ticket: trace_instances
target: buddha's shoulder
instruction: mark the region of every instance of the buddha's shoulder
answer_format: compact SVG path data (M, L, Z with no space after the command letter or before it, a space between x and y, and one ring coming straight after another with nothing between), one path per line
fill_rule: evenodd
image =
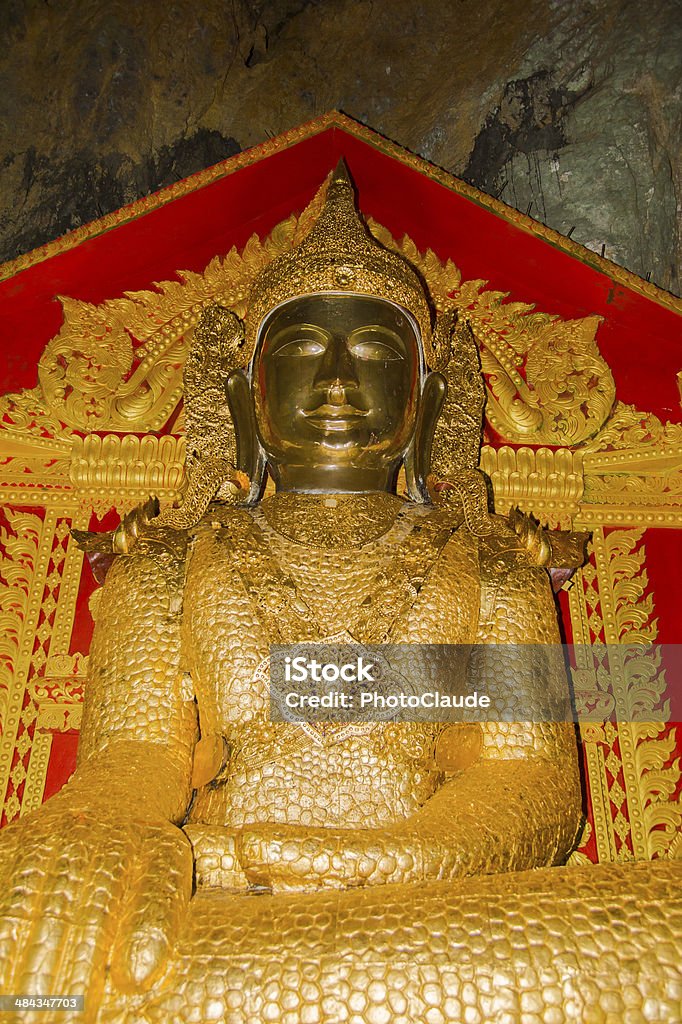
M586 545L589 534L570 531L552 530L542 526L531 516L514 509L507 517L491 513L470 518L458 504L424 505L409 502L404 513L413 522L413 529L423 530L432 536L436 544L444 547L446 552L465 551L476 557L485 573L500 574L527 568L535 568L572 570L583 565L586 558Z
M87 554L91 561L115 558L121 556L131 559L149 558L184 562L191 547L198 537L217 530L226 529L232 532L242 530L251 524L252 520L247 509L217 502L211 503L206 513L191 526L183 528L166 525L158 515L158 506L146 501L125 515L117 527L108 531L88 531L72 530L72 535L81 549Z
M190 531L157 525L155 521L158 505L150 501L140 505L125 515L117 527L108 531L86 531L72 530L72 536L86 556L97 582L103 584L109 577L111 570L116 566L115 578L124 578L132 585L137 577L147 580L158 577L168 583L180 584L191 537Z

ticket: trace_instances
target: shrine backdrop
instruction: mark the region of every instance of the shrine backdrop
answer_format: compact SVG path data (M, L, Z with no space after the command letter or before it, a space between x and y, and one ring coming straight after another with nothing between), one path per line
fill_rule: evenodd
M357 185L359 204L378 239L408 255L428 282L436 305L453 296L478 341L487 386L486 431L480 464L492 482L496 512L518 506L549 526L590 531L590 559L559 595L566 638L579 643L676 643L679 638L676 583L682 561L682 436L680 390L682 302L400 149L339 114L333 113L131 205L0 268L0 328L5 359L0 404L1 523L0 668L0 803L3 824L27 813L59 789L74 770L89 642L100 590L70 534L71 527L104 529L152 492L165 504L178 499L185 483L181 374L193 328L204 306L217 301L242 312L251 279L271 258L291 246L299 215L342 155ZM667 689L682 681L666 679L655 660L622 650L597 667L587 659L574 668L577 707L598 707L620 720L582 726L587 821L575 863L682 856L682 726L671 721Z

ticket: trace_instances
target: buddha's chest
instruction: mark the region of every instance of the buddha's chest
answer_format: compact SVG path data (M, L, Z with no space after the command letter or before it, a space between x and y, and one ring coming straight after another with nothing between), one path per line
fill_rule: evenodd
M199 531L188 564L183 613L185 664L193 676L201 701L208 701L220 719L232 721L264 711L268 696L262 668L271 644L320 641L343 631L362 643L456 644L473 642L478 621L479 593L475 554L466 534L447 537L427 522L407 530L392 543L373 544L357 549L329 549L308 547L263 534L243 518L238 524L208 524Z
M398 725L394 743L380 724L367 734L340 736L332 732L318 743L296 725L271 723L267 661L271 644L304 640L322 641L342 631L364 643L451 644L472 642L478 618L478 589L474 556L465 537L448 536L424 523L414 535L410 525L387 544L372 544L348 551L307 547L263 534L244 520L200 529L188 564L183 613L185 665L191 674L198 699L203 734L218 733L226 737L230 752L229 770L221 788L201 791L195 804L195 819L238 826L256 820L325 824L353 823L370 828L409 815L431 794L438 778L431 766L434 726L428 723Z

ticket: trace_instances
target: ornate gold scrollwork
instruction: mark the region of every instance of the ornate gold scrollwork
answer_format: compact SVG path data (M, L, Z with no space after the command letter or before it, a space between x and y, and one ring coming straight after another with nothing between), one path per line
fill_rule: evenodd
M370 223L374 233L384 245L393 247L417 266L427 283L437 309L457 308L461 318L469 323L478 343L487 387L486 418L504 439L511 442L576 445L595 435L607 419L615 398L615 385L609 368L599 353L595 338L601 318L592 316L566 322L554 315L534 311L534 306L520 302L507 302L508 293L484 290L484 280L462 281L460 272L451 261L440 262L433 252L419 253L412 240L406 237L398 243L382 226Z
M143 431L163 429L181 397L181 377L193 330L204 307L217 302L241 314L251 282L267 264L290 248L312 217L310 206L300 218L293 216L282 222L263 242L253 235L241 253L234 249L224 258L214 258L203 273L178 272L178 280L157 285L157 290L133 293L95 305L63 297L64 323L58 335L48 345L40 362L38 390L3 400L2 409L21 416L21 427L49 415L52 429ZM431 251L419 253L410 238L397 243L383 227L369 222L376 238L408 258L424 276L438 310L458 309L461 321L469 323L479 344L488 390L487 416L491 424L507 441L575 445L594 435L603 424L613 404L614 388L610 370L599 354L595 341L599 317L564 322L554 315L534 312L531 304L505 301L506 293L484 290L484 280L464 281L452 261L441 262Z
M292 216L277 226L263 243L254 235L240 254L235 248L223 258L215 257L201 274L178 270L178 280L156 284L156 290L126 293L124 298L112 299L98 305L63 297L64 322L58 335L48 344L39 364L39 388L19 396L4 396L0 409L19 419L18 426L38 428L46 415L50 416L49 426L62 433L65 427L80 430L145 431L162 429L174 412L182 394L182 371L189 349L191 334L205 306L217 302L240 312L253 277L274 258L290 248L300 219Z
M616 709L622 722L589 723L581 727L585 751L599 862L675 856L675 843L682 821L682 797L674 797L682 774L679 759L669 760L675 748L676 729L664 724L670 710L664 698L665 682L657 653L652 647L658 632L652 595L648 593L643 530L615 530L605 534L603 528L595 528L591 561L581 570L570 594L571 621L576 645L609 644L607 662L599 667L588 661L587 648L576 647L579 663L574 675L577 710L599 709L607 716ZM641 655L631 649L632 645L645 644Z

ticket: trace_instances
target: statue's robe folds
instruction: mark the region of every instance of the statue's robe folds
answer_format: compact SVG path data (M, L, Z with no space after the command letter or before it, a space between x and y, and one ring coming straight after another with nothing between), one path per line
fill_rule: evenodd
M573 725L548 721L485 723L475 760L447 773L434 757L443 728L427 723L384 726L324 743L311 742L296 725L270 723L268 693L258 672L272 642L322 639L345 630L359 641L413 644L557 644L559 637L548 577L501 524L496 537L478 541L452 511L405 506L385 532L361 546L312 546L283 535L261 511L213 507L191 536L151 530L131 555L116 560L103 594L91 656L91 675L80 752L81 764L124 741L158 744L187 784L177 795L179 822L188 803L197 706L202 738L221 737L226 754L213 779L196 790L183 826L194 850L196 890L163 974L143 996L120 993L110 979L100 1013L101 1021L501 1021L664 1021L680 1019L682 918L678 865L661 863L579 869L557 867L571 851L581 812ZM318 842L303 868L270 869L276 892L263 894L258 867L242 870L235 844L240 834L268 825L310 830ZM493 692L504 672L501 649L490 646L490 657L477 657L474 679L479 690ZM515 674L519 693L542 708L533 664ZM352 855L372 835L372 857Z

